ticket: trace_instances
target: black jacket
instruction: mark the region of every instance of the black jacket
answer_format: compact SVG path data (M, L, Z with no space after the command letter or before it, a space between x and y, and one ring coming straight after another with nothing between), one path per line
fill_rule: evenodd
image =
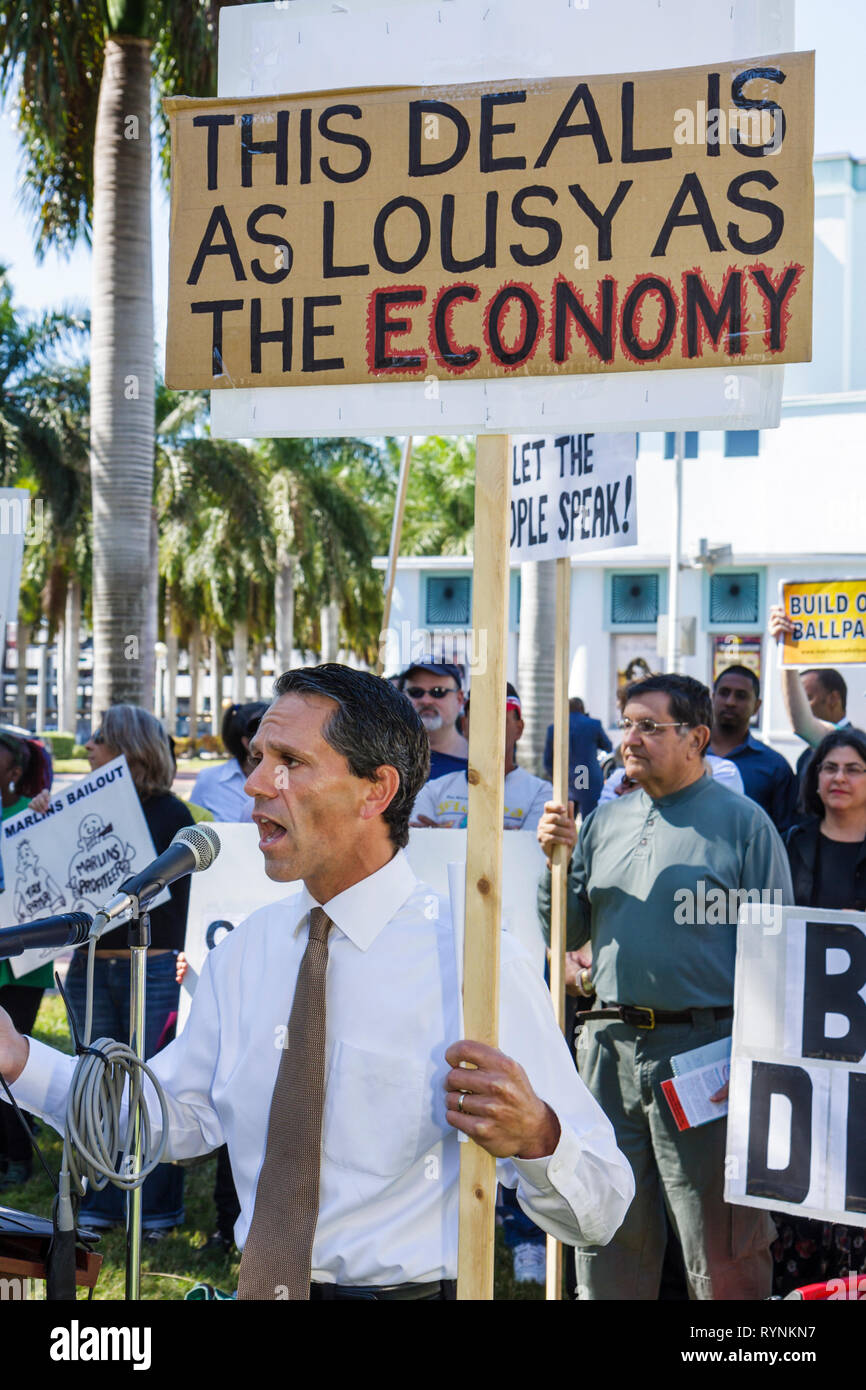
M790 863L796 905L821 907L813 902L820 828L820 820L815 816L791 828L784 837ZM863 840L857 860L855 871L855 899L850 905L851 910L866 911L866 839Z

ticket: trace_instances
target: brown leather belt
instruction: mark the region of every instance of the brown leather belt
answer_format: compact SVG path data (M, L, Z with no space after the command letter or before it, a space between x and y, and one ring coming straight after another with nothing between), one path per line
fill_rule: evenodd
M716 1007L696 1008L680 1011L670 1011L658 1010L651 1007L635 1006L601 1001L601 1008L581 1013L578 1017L581 1023L596 1019L615 1019L641 1029L651 1030L660 1024L690 1023L696 1026L705 1021L708 1014L714 1022L733 1017L733 1007Z

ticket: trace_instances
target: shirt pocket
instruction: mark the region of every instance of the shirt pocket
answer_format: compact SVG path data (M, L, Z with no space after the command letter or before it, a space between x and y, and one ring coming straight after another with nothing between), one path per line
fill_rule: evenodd
M395 1176L409 1167L417 1155L424 1103L425 1068L423 1064L406 1059L361 1049L339 1041L335 1046L328 1077L323 1119L323 1150L329 1160L338 1165L385 1177Z

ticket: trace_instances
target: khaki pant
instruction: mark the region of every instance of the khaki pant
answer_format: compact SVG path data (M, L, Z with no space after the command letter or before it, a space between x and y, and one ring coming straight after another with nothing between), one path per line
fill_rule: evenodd
M661 1023L655 1030L642 1030L617 1021L595 1020L583 1025L576 1048L580 1076L612 1122L619 1147L632 1164L637 1192L621 1227L607 1246L578 1246L575 1251L578 1298L597 1300L655 1300L658 1296L666 1239L665 1206L682 1247L690 1298L711 1300L764 1299L772 1292L772 1265L769 1246L775 1234L768 1212L727 1203L723 1200L726 1124L724 1117L680 1133L660 1085L673 1074L669 1059L729 1034L730 1020L714 1021L708 1012L706 1026Z

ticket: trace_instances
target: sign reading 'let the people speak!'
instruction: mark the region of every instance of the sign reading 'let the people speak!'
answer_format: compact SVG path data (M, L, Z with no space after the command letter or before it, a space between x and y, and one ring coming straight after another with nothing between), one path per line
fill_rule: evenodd
M811 345L813 54L788 55L633 75L408 89L358 90L288 97L168 101L173 153L167 381L176 388L308 385L538 375L808 361Z
M510 553L511 563L560 558L598 550L637 545L636 466L636 435L632 433L580 434L556 436L511 436L512 472Z

